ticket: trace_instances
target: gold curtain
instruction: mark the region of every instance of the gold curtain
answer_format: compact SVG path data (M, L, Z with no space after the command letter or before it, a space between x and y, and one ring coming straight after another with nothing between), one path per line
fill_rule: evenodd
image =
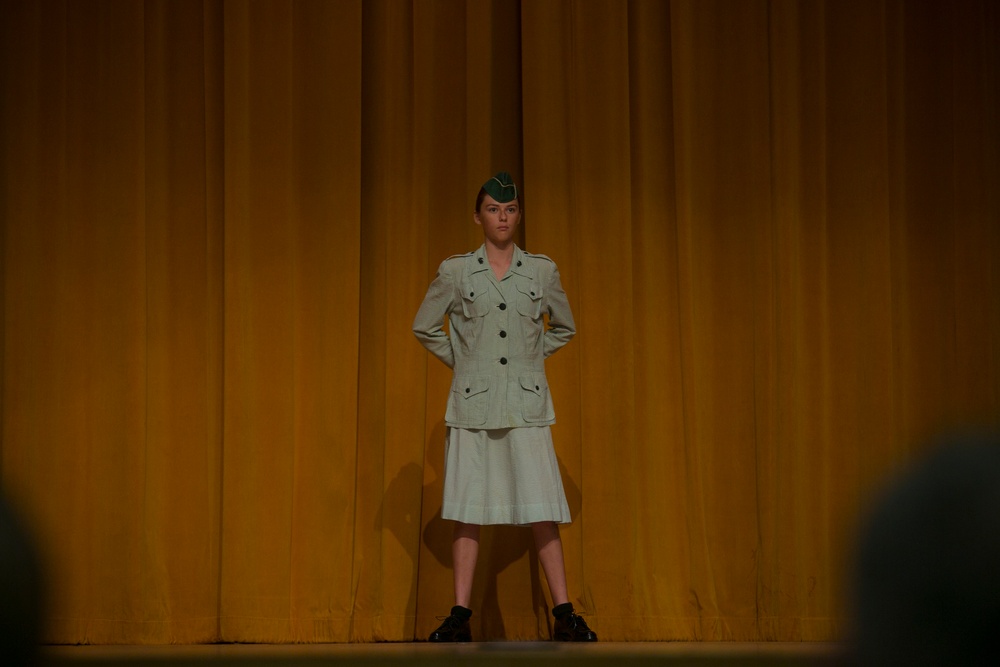
M548 364L559 421L553 432L575 523L563 529L571 596L607 640L827 640L838 636L845 617L844 581L853 526L871 490L939 429L1000 416L1000 143L997 131L1000 10L989 0L949 2L748 0L744 1L264 0L18 0L5 3L0 25L2 482L5 492L33 524L47 559L47 641L62 643L300 642L402 640L425 637L451 605L450 526L440 519L445 398L450 372L423 351L410 334L411 319L440 260L482 242L470 212L478 185L495 170L509 169L524 187L523 246L557 260L581 333ZM484 532L474 599L477 638L547 638L550 602L526 530L499 526Z

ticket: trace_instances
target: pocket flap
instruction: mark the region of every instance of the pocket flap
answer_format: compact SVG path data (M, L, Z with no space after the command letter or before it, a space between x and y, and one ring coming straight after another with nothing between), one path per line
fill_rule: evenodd
M488 288L487 284L480 280L471 279L467 279L461 282L461 291L463 300L469 303L474 302L486 295Z
M519 281L517 284L517 289L523 294L530 299L533 300L541 299L543 295L542 285L534 281Z
M460 396L467 399L489 390L491 380L490 376L463 376L456 378L453 391Z
M546 380L544 376L540 374L534 374L532 375L525 375L519 376L519 381L522 388L537 395L541 395L546 388Z

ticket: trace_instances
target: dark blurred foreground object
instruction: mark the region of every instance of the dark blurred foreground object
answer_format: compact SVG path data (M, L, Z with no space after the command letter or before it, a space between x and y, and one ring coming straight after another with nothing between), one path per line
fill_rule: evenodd
M3 665L35 665L38 661L43 598L40 561L29 532L5 499L0 495L0 657Z
M857 555L854 600L855 607L853 649L859 665L1000 665L1000 476L1000 433L955 436L939 441L918 464L888 486L878 500L862 528Z

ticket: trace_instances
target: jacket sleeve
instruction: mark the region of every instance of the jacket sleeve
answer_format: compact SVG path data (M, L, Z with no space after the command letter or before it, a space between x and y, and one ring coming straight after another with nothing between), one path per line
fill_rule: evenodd
M450 309L454 291L453 281L443 262L429 288L413 322L412 331L421 344L450 368L454 368L455 361L451 340L443 326L445 316Z
M576 333L575 324L567 296L561 285L558 269L553 265L552 273L548 281L545 292L547 299L548 327L544 335L543 346L544 357L548 357L571 340Z

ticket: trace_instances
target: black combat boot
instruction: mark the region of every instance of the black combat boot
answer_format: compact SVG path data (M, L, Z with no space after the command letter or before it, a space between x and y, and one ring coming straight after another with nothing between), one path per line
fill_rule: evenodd
M468 642L472 640L469 620L472 614L471 610L457 605L452 608L451 613L443 622L429 637L429 642Z
M553 614L556 618L553 630L553 639L557 641L578 642L598 642L597 634L589 628L585 620L574 612L572 603L564 603L553 608Z

